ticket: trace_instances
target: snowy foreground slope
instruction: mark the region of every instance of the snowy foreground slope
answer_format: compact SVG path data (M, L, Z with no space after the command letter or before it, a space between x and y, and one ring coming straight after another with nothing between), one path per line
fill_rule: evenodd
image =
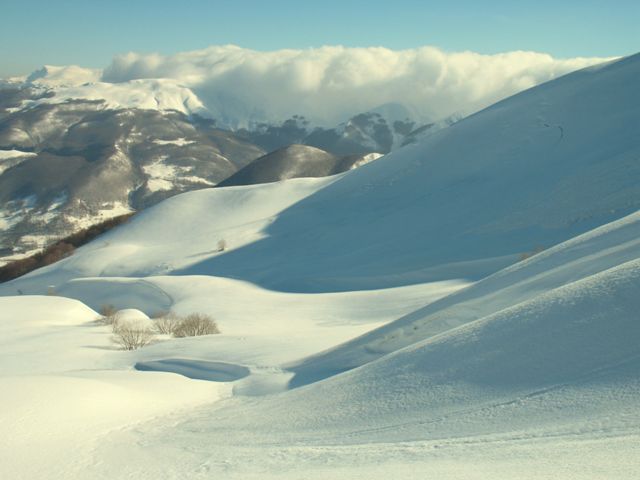
M162 461L150 471L176 479L187 464L195 471L214 472L233 478L367 478L429 478L429 474L443 478L634 478L640 465L640 371L638 310L640 306L640 213L621 221L566 244L488 279L483 287L485 300L475 320L458 327L454 324L419 342L412 343L360 368L304 387L250 401L237 396L215 408L201 408L187 418L175 418L169 427L157 421L138 431L120 436L107 456L118 459L130 443L145 443L131 455L147 455L148 460L167 450L184 462L175 467L172 460ZM414 321L403 326L405 340L413 335L413 330L439 321L416 313ZM529 283L537 284L525 302L517 292ZM501 276L511 276L517 285L511 290L499 281ZM130 469L115 465L109 471L119 476ZM477 289L475 285L431 306ZM458 314L474 307L460 302ZM367 335L381 337L387 327ZM565 284L557 286L558 278L565 277Z
M640 183L640 99L635 85L640 73L640 55L573 74L512 97L427 139L351 172L323 179L301 179L272 184L198 191L164 201L58 263L0 287L0 426L6 434L0 443L0 473L3 478L167 478L313 478L491 478L635 478L640 467ZM113 348L108 327L97 325L95 310L107 303L148 313L170 308L179 313L204 312L216 316L223 334L185 339L165 339L129 354ZM517 261L540 245L545 251ZM48 291L62 297L40 296Z

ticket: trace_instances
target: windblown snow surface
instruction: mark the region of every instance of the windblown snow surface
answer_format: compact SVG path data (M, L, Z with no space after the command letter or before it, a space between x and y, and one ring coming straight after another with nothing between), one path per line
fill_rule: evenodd
M478 479L632 479L640 469L640 205L640 55L571 74L512 97L425 139L348 173L321 179L298 179L263 185L203 190L176 196L149 209L56 264L0 286L0 409L2 478L153 479L212 478L249 479L407 478ZM217 318L222 334L183 339L164 338L135 352L118 351L110 342L110 328L95 323L99 306L109 303L142 317L160 310L209 313Z

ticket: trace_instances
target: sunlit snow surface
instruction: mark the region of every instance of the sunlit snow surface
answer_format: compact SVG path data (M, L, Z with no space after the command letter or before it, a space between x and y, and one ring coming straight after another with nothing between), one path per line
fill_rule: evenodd
M191 192L162 202L55 264L0 287L0 427L0 472L3 478L140 479L224 478L239 479L415 478L476 479L636 478L640 465L640 183L640 98L635 84L640 73L639 56L561 78L500 103L412 146L335 177ZM211 313L223 334L187 339L160 338L157 343L133 352L115 350L108 327L95 323L96 311L104 303L152 314L161 310Z

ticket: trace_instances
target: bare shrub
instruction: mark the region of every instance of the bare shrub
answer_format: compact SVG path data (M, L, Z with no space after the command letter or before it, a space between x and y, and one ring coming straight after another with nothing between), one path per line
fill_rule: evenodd
M134 325L120 324L114 324L112 341L124 350L134 350L142 347L152 342L155 337L154 333L149 329Z
M208 315L196 313L185 316L180 320L173 331L173 335L176 337L183 337L207 335L221 333L214 319Z
M154 314L155 326L156 330L161 334L172 335L177 327L181 321L179 317L172 312L161 312Z

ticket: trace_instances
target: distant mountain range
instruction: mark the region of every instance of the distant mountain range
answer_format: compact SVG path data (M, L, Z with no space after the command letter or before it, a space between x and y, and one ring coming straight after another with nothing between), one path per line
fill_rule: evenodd
M423 124L409 117L409 111L397 105L387 105L370 112L361 113L332 128L313 125L301 115L273 123L255 123L248 127L233 129L214 117L191 90L170 80L139 80L118 84L96 82L96 72L84 69L45 67L23 80L0 82L0 263L35 252L53 241L111 217L145 208L178 193L208 187L267 182L296 177L331 175L350 169L453 123L455 119Z

